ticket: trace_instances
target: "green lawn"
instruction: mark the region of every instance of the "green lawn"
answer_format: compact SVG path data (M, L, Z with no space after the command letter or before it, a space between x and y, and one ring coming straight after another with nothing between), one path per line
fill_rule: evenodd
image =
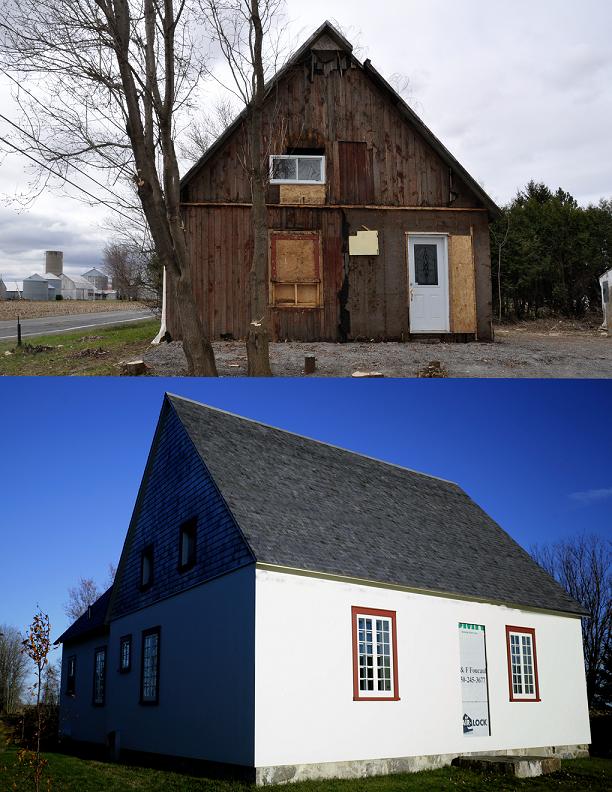
M59 376L74 375L106 376L119 374L118 363L123 360L137 359L146 350L159 329L159 320L149 320L122 326L75 331L70 333L25 338L21 348L17 347L14 341L0 343L0 375L14 375L25 376L40 375ZM43 350L39 347L52 347ZM13 353L6 355L7 350Z
M612 760L594 759L564 761L560 773L534 779L520 780L450 768L424 772L346 781L329 781L303 782L282 787L283 791L300 792L441 792L461 790L468 792L491 792L499 790L530 790L537 791L550 790L583 792L589 790L608 792L612 787ZM221 792L246 792L251 786L237 782L203 779L164 771L104 763L51 753L46 755L49 762L48 773L52 779L52 790L60 792L124 792L128 790L145 790L149 792L199 792L217 790ZM23 775L16 767L16 751L12 749L0 755L0 790L20 790L31 789ZM40 789L47 789L45 782Z

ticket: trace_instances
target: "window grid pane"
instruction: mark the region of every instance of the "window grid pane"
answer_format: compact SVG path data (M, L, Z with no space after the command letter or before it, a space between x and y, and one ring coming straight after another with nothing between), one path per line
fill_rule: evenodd
M131 643L129 639L127 639L122 642L121 647L121 668L126 669L130 667L130 663Z
M532 654L532 640L530 635L521 635L522 648L523 670L524 677L525 693L529 695L534 695L534 680Z
M158 644L158 638L157 634L145 635L143 653L144 657L143 662L143 699L146 701L154 701L157 696L157 666Z
M103 705L104 701L105 665L105 650L98 650L95 655L94 691L94 703Z
M510 634L511 660L511 665L512 679L513 693L519 695L523 693L523 685L521 664L519 635L514 634Z

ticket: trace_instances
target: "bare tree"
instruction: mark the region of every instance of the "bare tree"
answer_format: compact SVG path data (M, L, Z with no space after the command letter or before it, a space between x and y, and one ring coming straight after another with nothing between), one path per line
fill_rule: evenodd
M117 289L119 297L136 300L141 296L144 289L152 289L158 294L161 290L161 269L154 249L147 249L133 242L112 241L104 247L101 269L112 279L113 288Z
M612 650L612 542L595 535L581 535L572 539L541 546L535 545L530 552L535 561L560 583L566 591L588 611L589 617L582 619L582 629L588 702L590 707L597 703L604 683L604 665Z
M14 96L22 116L13 138L0 138L7 150L18 150L37 164L38 182L32 186L33 193L53 183L71 184L97 203L104 203L131 221L135 192L161 264L165 268L178 312L189 373L202 376L217 375L214 354L197 309L192 288L189 256L180 208L180 182L175 143L178 115L186 109L200 84L204 68L200 54L203 50L195 0L10 0L0 6L0 66L19 86ZM74 170L89 180L87 189L74 181ZM113 197L102 200L100 190Z
M229 89L246 109L246 119L243 131L245 143L243 164L250 179L253 240L253 253L249 277L250 322L247 337L248 376L272 376L269 357L269 332L267 291L268 279L268 218L266 194L269 177L269 148L283 132L281 115L276 116L280 123L268 140L268 148L264 144L263 131L266 75L277 70L281 52L279 22L284 4L282 0L200 0L206 19L214 30L217 42L231 75L232 85Z
M179 147L179 151L182 157L193 163L197 162L206 152L209 148L223 133L231 124L234 119L239 114L234 101L230 98L222 97L214 105L211 112L207 114L201 113L187 126Z
M12 714L21 704L26 682L27 670L27 662L22 650L23 637L16 628L6 625L0 625L0 714Z
M99 598L102 593L93 579L81 577L77 586L68 588L68 599L64 606L64 611L68 617L74 621L87 611L88 607L92 605Z
M42 686L42 695L41 699L43 704L47 707L55 707L59 705L60 682L60 668L58 663L53 663L49 662L45 668L43 673Z

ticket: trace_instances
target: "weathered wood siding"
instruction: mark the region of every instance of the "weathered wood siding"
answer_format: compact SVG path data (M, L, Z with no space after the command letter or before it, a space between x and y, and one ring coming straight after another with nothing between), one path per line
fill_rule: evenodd
M448 206L450 195L449 168L416 130L406 120L386 95L357 67L342 72L336 69L326 75L316 74L312 78L307 64L295 67L279 83L266 107L264 150L283 154L288 147L311 147L325 149L328 189L328 204L371 203L394 206ZM183 197L186 202L214 201L225 202L250 202L250 188L247 175L241 164L244 148L243 132L238 130L187 184ZM455 175L452 189L459 194L452 206L477 208L481 203ZM270 185L268 200L273 203L279 202L278 185ZM285 134L279 139L279 111L281 107Z
M317 309L280 308L269 310L274 336L278 340L406 339L409 335L409 313L406 234L410 232L428 233L436 231L473 239L473 270L464 283L460 268L451 281L450 300L461 304L475 279L476 304L479 308L477 327L473 327L474 314L457 313L457 332L476 333L482 339L490 338L491 307L488 220L483 212L352 209L270 207L270 226L272 230L315 230L321 232L323 306ZM194 292L203 318L208 317L208 332L213 339L229 335L236 339L245 337L248 324L248 275L252 253L250 209L246 207L215 207L191 206L184 209L192 256ZM348 256L348 237L364 226L379 231L379 256ZM171 334L179 336L171 300L168 321Z

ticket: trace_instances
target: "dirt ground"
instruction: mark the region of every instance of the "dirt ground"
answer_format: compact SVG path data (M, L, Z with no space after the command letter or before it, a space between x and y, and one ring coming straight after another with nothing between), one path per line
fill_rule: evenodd
M24 300L9 300L0 302L0 321L16 319L18 315L23 319L43 318L49 316L58 316L91 313L146 309L148 306L138 302L128 302L121 300L99 300L95 301L79 300L64 300L44 302Z
M378 372L387 377L413 377L437 360L448 377L490 378L612 378L612 338L599 330L598 322L540 321L498 326L495 333L496 340L492 343L391 342L381 343L322 343L288 342L270 344L272 369L275 375L288 377L303 376L304 356L316 356L316 376L347 377L357 372ZM180 342L153 347L145 353L145 361L154 374L161 376L183 376L186 372L185 359ZM214 348L220 376L244 376L246 372L246 355L244 342L214 342Z

